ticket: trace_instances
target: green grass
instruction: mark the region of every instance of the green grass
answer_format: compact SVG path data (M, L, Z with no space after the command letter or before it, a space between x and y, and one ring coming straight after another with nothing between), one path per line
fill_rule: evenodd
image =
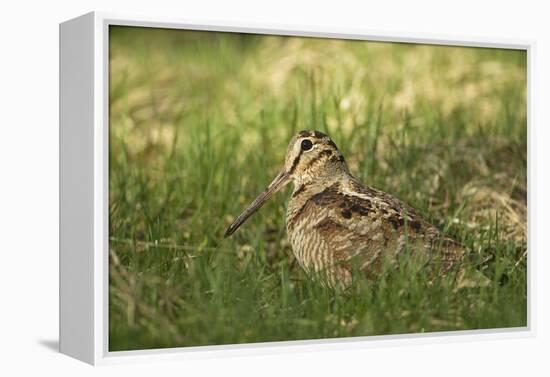
M154 348L526 326L527 319L526 262L526 53L522 51L276 37L115 27L111 29L109 223L110 239L109 338L110 351ZM487 287L456 289L450 278L433 281L413 268L388 269L376 282L357 278L348 292L326 289L303 273L294 259L286 237L284 218L290 189L276 195L231 238L223 239L223 232L232 219L270 182L282 165L288 141L301 128L326 131L342 150L354 175L364 183L392 193L424 213L432 222L472 248L480 257L495 255L483 273L494 283Z

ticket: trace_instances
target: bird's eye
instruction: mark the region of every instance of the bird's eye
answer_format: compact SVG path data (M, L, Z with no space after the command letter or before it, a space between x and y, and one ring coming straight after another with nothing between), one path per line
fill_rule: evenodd
M308 139L304 139L301 143L301 148L303 151L307 151L311 149L313 145L313 143Z

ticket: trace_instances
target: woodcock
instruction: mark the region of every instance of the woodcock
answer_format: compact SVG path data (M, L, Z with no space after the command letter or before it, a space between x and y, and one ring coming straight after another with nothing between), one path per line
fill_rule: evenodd
M380 271L384 260L397 261L403 253L421 257L422 262L437 266L438 273L447 273L463 259L467 251L461 244L443 234L408 205L391 195L373 188L361 185L350 173L344 158L333 141L325 134L318 131L301 131L292 138L289 144L283 169L263 192L238 216L225 233L226 238L232 234L276 192L292 181L295 186L287 208L286 223L288 237L295 257L305 271L322 273L329 285L340 283L346 286L351 282L354 271L361 271L368 276L376 276Z

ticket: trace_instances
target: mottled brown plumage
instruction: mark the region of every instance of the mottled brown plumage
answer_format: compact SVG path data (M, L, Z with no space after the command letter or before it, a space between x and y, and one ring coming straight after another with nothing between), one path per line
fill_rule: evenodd
M285 160L284 168L269 186L228 228L225 235L229 236L274 193L291 181L295 184L288 206L286 220L288 237L297 261L305 271L321 273L330 286L336 283L347 285L351 282L353 271L361 271L368 276L376 276L385 260L396 262L403 253L413 257L423 266L429 265L436 274L444 274L462 261L467 250L456 241L444 235L412 208L390 194L360 184L350 173L344 158L332 140L326 135L317 131L301 131L290 140Z

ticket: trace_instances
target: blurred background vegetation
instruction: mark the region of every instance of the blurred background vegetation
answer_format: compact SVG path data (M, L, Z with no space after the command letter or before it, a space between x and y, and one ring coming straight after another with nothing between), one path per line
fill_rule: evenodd
M111 351L119 350L470 329L526 326L527 317L526 267L527 199L526 51L474 48L122 27L110 27L110 171L109 176L110 248L109 333ZM352 173L365 184L390 192L418 209L441 228L482 255L493 255L493 263L483 271L494 283L489 287L458 290L443 281L432 285L425 277L392 270L375 282L358 281L347 294L327 291L309 281L295 263L286 236L284 221L289 189L277 195L230 239L222 239L226 226L273 178L282 165L288 141L300 129L318 129L329 134L346 157Z

